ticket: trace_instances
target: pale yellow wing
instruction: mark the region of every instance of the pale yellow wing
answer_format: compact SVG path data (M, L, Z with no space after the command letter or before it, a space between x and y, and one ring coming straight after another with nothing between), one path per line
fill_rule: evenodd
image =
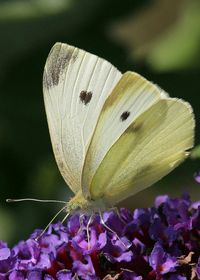
M111 147L120 137L133 121L137 119L140 115L160 99L167 97L167 94L155 85L145 79L145 78L138 74L133 72L124 73L111 94L107 99L102 109L102 111L97 123L94 134L87 153L84 165L82 183L83 193L85 197L90 197L90 192L89 187L93 177L103 159Z
M87 52L69 45L60 43L56 43L51 50L46 63L44 71L43 85L45 106L53 149L59 169L65 180L72 190L76 193L81 187L81 174L86 151L103 105L108 96L122 75L115 67L105 60Z
M111 148L106 155L101 163L92 179L90 186L90 197L95 200L102 197L110 204L114 204L132 195L153 184L171 171L181 162L187 157L189 149L193 146L194 130L194 119L191 107L188 103L178 99L167 98L159 100L137 118L131 124Z

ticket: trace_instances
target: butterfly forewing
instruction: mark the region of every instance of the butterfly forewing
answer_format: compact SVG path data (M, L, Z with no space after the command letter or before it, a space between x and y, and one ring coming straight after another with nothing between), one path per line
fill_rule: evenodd
M81 188L81 175L86 151L103 105L106 99L122 75L118 70L107 61L87 52L69 45L60 43L56 43L53 47L49 55L45 66L43 82L44 98L49 128L54 152L58 166L65 180L75 193Z
M120 201L153 184L167 174L188 156L188 150L193 146L194 120L192 110L189 104L179 99L165 98L167 99L161 99L140 115L135 119L107 153L92 179L90 187L90 194L92 199L98 199L103 197L109 204L115 204Z
M133 72L128 72L123 75L111 94L107 99L103 107L94 132L85 160L82 181L83 191L86 196L90 197L90 192L89 187L96 172L100 164L111 147L120 137L129 126L145 111L160 99L166 97L166 94L156 86L138 74ZM109 164L115 164L113 159L111 157ZM136 126L135 131L139 128Z

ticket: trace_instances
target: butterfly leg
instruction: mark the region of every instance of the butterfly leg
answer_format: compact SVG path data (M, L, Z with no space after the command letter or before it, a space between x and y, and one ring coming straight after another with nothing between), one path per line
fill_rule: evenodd
M76 280L80 280L80 279L76 273L75 274L75 278Z
M120 220L123 224L126 224L124 220L123 220L121 216L118 208L114 206L110 208L109 209L109 210L113 210L117 215Z
M83 230L84 226L84 214L80 214L79 219L79 224L80 226L78 232L79 233Z
M124 243L121 239L117 234L116 232L111 229L111 228L107 226L103 219L103 217L101 211L102 210L99 210L99 214L102 225L116 236L118 240L122 243L125 248L127 248L126 244L124 244Z
M62 225L66 219L67 219L70 214L70 212L68 212L64 217L62 221L61 220Z
M90 250L90 239L89 228L91 224L93 219L93 215L91 215L88 221L86 229L87 234L88 246L88 250Z

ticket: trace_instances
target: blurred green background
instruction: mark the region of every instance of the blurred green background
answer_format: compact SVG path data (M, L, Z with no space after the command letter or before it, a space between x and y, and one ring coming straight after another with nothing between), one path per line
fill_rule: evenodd
M42 77L44 64L50 49L55 42L59 41L68 43L84 49L108 60L122 71L130 70L138 72L159 85L173 96L185 99L191 103L194 109L197 122L196 133L196 146L200 141L199 137L200 91L200 0L109 0L20 0L0 1L0 92L1 96L0 109L0 186L1 190L0 209L0 239L7 241L11 245L21 239L25 239L36 228L44 228L51 218L59 210L60 205L29 202L6 204L5 198L21 198L28 197L44 199L59 199L67 201L72 194L64 182L57 168L52 151L44 108L42 92ZM150 188L120 204L131 208L151 206L156 195L168 193L173 196L179 195L185 191L189 192L194 200L200 199L200 185L194 181L193 174L200 168L199 153L197 149L193 159L189 159L168 176Z

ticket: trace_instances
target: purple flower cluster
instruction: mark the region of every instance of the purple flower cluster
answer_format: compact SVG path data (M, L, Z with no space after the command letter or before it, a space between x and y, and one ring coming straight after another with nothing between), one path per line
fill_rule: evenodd
M5 243L0 241L0 280L51 280L55 279L62 280L98 280L102 279L107 280L121 279L128 280L159 280L163 279L176 280L200 279L200 202L192 203L188 195L184 195L180 198L173 199L166 196L160 196L156 198L154 208L136 209L133 213L126 209L120 209L119 213L112 211L104 212L103 219L96 213L92 218L87 215L75 214L70 217L63 226L61 223L53 224L49 227L48 231L44 233L38 241L34 240L42 231L36 230L27 241L21 241L10 250Z

